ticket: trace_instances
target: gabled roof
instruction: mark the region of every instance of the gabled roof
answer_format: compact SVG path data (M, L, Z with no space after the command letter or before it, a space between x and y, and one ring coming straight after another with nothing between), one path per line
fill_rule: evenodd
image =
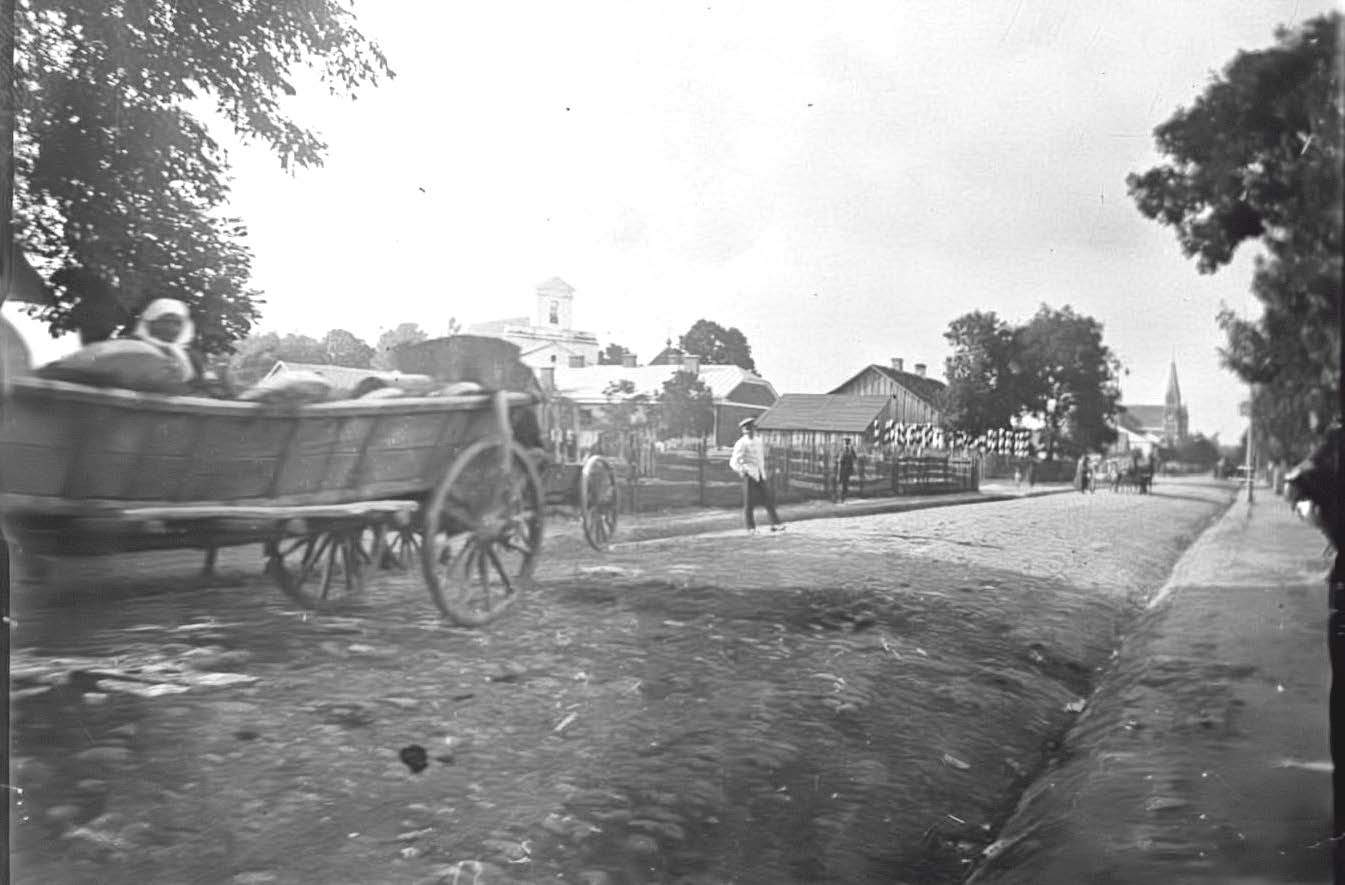
M944 383L933 378L895 369L877 364L870 364L836 387L832 392L838 391L871 369L877 371L905 388L932 407L938 408L943 392L947 387Z
M890 398L881 395L803 394L785 394L763 415L757 420L757 427L762 430L805 430L861 433L868 429L886 410Z
M555 389L559 395L576 402L600 403L606 401L605 391L611 384L624 380L629 381L635 386L635 395L644 394L653 399L662 392L664 382L672 378L682 367L674 365L650 365L634 367L615 365L598 365L579 368L557 366L555 370ZM734 389L745 382L765 386L775 396L774 388L760 376L734 365L707 365L701 364L697 376L710 390L717 403L725 402Z
M1118 423L1127 429L1137 431L1163 427L1166 407L1162 405L1120 405L1118 413Z
M669 345L659 352L654 358L649 361L649 365L658 365L679 364L683 355L683 351L679 348Z

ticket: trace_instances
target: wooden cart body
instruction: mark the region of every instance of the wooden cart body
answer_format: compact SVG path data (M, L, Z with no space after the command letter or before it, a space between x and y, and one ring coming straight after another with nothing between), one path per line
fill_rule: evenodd
M348 598L362 590L364 566L378 558L387 531L412 533L432 597L448 617L461 624L484 624L507 608L529 577L540 549L543 496L534 465L513 437L512 426L536 404L529 393L502 391L455 396L340 401L305 405L280 405L159 395L29 378L12 379L0 404L0 514L7 536L25 552L68 556L169 548L213 548L261 542L265 545L267 567L287 594L306 607L323 608L343 585Z
M225 519L230 513L265 508L296 508L424 497L442 479L454 458L469 443L503 431L492 409L490 395L334 402L291 407L86 387L57 381L17 378L6 397L0 417L0 509L7 523L19 530L61 525L57 517L113 518L126 513L215 512ZM78 554L82 544L106 545L67 531L63 553ZM532 406L528 394L507 394L511 410ZM142 537L140 546L157 546L154 537ZM118 541L136 544L135 532Z

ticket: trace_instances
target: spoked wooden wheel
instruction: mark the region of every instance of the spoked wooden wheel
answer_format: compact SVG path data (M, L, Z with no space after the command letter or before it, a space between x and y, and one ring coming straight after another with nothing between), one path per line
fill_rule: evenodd
M498 439L476 441L461 452L432 496L424 513L424 535L422 562L426 583L434 601L444 615L460 625L473 626L489 623L509 608L529 582L542 541L543 494L540 481L527 451L517 444Z
M401 527L375 527L370 559L378 569L405 571L415 566L421 560L422 530L413 524Z
M352 602L362 594L365 582L365 568L369 561L369 555L363 543L364 528L347 528L269 542L267 546L267 571L277 582L284 593L301 607L317 610L335 609Z
M619 492L614 471L606 460L597 456L590 456L583 465L580 480L580 515L585 538L593 548L602 551L608 549L615 532L618 518Z

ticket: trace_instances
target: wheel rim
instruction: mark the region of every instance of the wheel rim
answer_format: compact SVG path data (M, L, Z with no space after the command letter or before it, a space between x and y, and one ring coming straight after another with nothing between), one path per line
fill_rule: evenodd
M580 502L581 520L586 540L594 549L608 550L616 529L619 505L619 494L614 472L607 460L594 456L586 461L582 470L580 488Z
M352 602L363 593L365 582L365 568L371 558L363 543L364 529L357 528L321 532L296 538L286 538L268 545L268 570L285 594L302 607L315 610L339 608Z
M427 587L441 612L456 623L471 626L490 622L509 608L529 583L541 544L543 504L540 481L524 450L516 444L484 439L466 448L455 460L430 501L425 516L425 530L421 554Z

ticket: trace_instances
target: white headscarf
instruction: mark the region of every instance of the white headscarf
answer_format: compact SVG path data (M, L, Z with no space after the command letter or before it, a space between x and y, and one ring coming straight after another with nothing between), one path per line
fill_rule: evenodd
M174 299L162 298L150 303L141 314L134 333L136 337L156 346L181 364L185 379L189 380L195 377L196 372L186 349L194 338L195 332L189 309L185 303ZM177 316L182 322L181 328L175 340L169 342L155 337L149 330L149 323L164 316Z

